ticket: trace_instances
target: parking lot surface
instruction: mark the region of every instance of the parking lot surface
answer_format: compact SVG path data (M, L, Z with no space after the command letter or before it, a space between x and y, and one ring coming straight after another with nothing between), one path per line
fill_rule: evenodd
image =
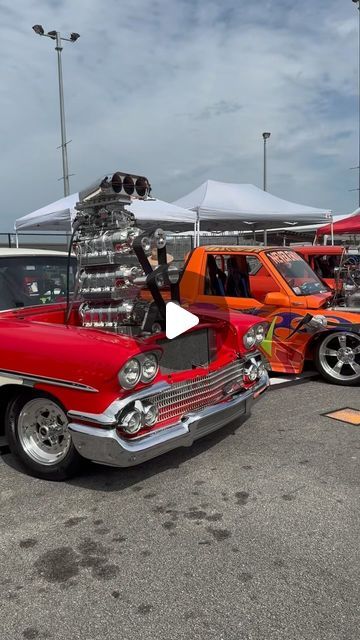
M10 453L0 456L1 544L1 637L5 640L140 640L144 639L269 640L355 640L359 636L360 428L320 415L347 406L360 409L359 389L335 387L316 380L266 393L254 407L252 417L242 425L229 427L187 449L179 450L136 468L122 471L93 466L81 476L68 483L51 483L28 477L18 470Z

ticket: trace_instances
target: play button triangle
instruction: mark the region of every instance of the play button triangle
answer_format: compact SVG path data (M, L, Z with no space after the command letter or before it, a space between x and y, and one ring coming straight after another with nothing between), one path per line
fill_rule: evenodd
M166 305L166 337L169 339L173 339L178 336L197 325L199 322L199 318L195 315L187 311L177 304L173 302L168 302Z

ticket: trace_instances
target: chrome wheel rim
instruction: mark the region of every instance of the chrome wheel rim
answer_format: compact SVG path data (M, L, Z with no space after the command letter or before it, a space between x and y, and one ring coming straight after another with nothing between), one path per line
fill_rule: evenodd
M337 380L346 381L351 381L360 378L360 336L349 332L335 332L327 336L323 341L319 350L319 356L320 362L324 370L332 377Z
M31 459L37 463L48 466L54 465L64 459L68 452L71 444L71 438L68 429L68 421L65 413L56 403L46 398L36 398L26 403L20 412L17 423L18 434L20 442L24 450Z

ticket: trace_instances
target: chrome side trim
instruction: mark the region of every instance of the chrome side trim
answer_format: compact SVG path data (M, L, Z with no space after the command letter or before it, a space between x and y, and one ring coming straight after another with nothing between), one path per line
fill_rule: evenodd
M37 383L40 383L69 388L93 393L97 393L98 390L90 386L75 382L60 379L52 378L48 378L44 376L40 376L16 371L11 371L3 369L0 369L0 376L4 376L5 378L12 379L19 381L20 380L24 383L32 386Z

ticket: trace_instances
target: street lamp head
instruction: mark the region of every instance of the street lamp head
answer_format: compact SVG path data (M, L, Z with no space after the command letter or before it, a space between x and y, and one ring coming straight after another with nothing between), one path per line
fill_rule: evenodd
M70 40L73 42L75 42L80 36L81 35L75 32L72 32L70 35Z
M49 31L47 34L49 37L55 40L57 36L57 34L56 30L51 30L53 31Z
M32 28L36 34L40 35L44 35L44 30L42 26L43 25L38 25L34 25Z
M271 133L269 132L264 132L262 135L264 140L268 139L269 137L270 139Z

